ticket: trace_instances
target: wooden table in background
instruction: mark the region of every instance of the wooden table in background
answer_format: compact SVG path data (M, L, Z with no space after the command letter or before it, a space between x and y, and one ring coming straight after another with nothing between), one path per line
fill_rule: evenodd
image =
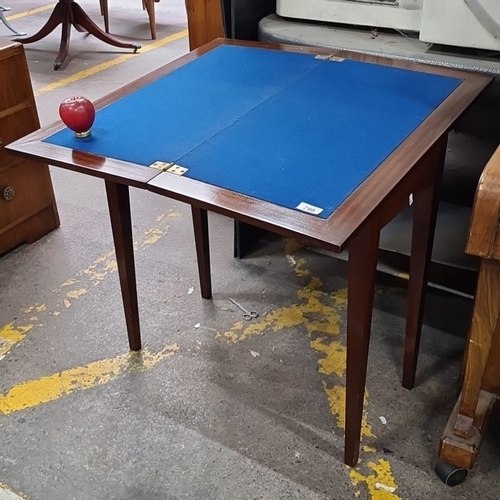
M121 41L109 35L96 25L79 4L73 0L59 0L45 25L35 34L29 37L14 40L24 44L34 43L44 38L48 35L60 24L62 25L61 32L61 41L59 51L54 63L54 69L59 70L68 56L71 27L74 26L77 31L83 32L87 32L106 43L121 48L130 48L136 51L141 47L138 45Z

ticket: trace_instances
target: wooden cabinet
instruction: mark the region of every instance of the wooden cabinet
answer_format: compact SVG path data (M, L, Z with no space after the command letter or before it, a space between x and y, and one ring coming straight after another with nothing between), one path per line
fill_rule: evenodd
M0 255L23 242L32 243L60 225L48 166L15 157L7 154L4 147L9 143L34 131L39 128L38 116L24 51L22 44L0 41Z

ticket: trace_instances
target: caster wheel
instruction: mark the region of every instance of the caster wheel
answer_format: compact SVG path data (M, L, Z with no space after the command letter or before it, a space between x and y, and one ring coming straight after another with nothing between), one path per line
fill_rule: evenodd
M442 482L451 487L456 486L460 484L466 479L468 472L466 469L460 468L445 462L439 461L435 467L435 471Z

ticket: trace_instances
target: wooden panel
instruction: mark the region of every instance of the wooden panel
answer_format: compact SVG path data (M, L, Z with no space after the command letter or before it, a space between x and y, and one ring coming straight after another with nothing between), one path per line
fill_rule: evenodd
M490 350L484 373L482 388L484 390L496 394L500 396L500 361L499 363L500 355L500 314L497 318L496 326L491 339Z
M29 101L25 100L26 106L11 114L2 118L0 113L0 138L1 142L0 153L0 169L4 168L12 164L17 158L6 153L5 146L13 142L17 139L30 133L37 128L37 121L33 115L33 109ZM14 111L19 108L15 107Z
M488 163L483 171L477 188L471 220L467 245L466 252L472 255L488 258L500 258L500 238L498 234L498 224L500 213L500 149L499 147Z
M216 39L224 36L224 30L221 4L221 0L186 0L186 8L188 19L189 41L191 51Z
M23 77L23 70L19 75L19 68L22 67L22 53L20 52L10 57L5 57L0 59L0 75L16 75L17 77L14 85L8 85L6 79L0 79L0 106L0 113L24 101L31 93L31 86L30 81Z

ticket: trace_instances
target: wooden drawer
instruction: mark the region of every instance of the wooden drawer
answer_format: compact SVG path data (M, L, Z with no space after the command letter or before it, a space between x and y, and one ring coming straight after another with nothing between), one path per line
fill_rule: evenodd
M0 112L0 171L5 167L17 160L17 158L6 153L5 146L14 141L32 132L38 128L38 124L37 120L34 116L34 111L31 104L27 104L25 108L20 109L16 112L3 117Z
M9 229L13 224L29 218L45 207L49 206L53 203L52 192L52 187L49 172L47 166L37 163L24 161L0 173L0 235ZM4 193L8 187L13 188L14 192L13 198L9 201L5 200Z

